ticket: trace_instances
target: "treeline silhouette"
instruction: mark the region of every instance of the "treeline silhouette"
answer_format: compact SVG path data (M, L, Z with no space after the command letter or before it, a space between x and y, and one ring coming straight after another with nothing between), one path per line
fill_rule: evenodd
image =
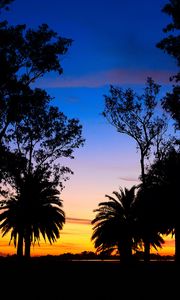
M56 107L51 104L52 97L43 89L34 87L38 80L50 72L63 73L61 59L67 52L72 43L71 39L61 37L46 24L40 25L37 30L27 29L25 25L11 25L3 19L0 23L0 172L0 210L0 227L3 237L10 231L10 238L17 250L17 257L29 258L32 244L40 242L41 236L51 243L55 242L59 237L65 221L65 215L60 197L65 182L73 172L67 167L58 162L60 158L74 158L74 150L82 146L85 141L82 135L82 127L77 118L69 119ZM109 94L104 96L105 106L102 114L110 124L114 126L119 133L127 135L135 141L140 155L140 184L129 189L125 188L113 192L113 196L107 195L108 200L100 203L92 222L93 228L92 240L97 251L98 257L105 257L116 250L121 262L130 263L134 254L144 250L144 259L147 263L150 259L150 250L152 246L156 248L164 246L163 235L172 234L175 238L175 260L179 262L180 240L179 216L180 150L180 141L177 134L180 128L180 93L179 81L180 77L179 73L170 78L173 82L172 91L167 93L165 97L159 101L160 86L151 78L147 78L146 85L142 94L138 94L132 89L124 89L118 87L110 86ZM164 29L166 33L180 29L180 8L178 0L170 0L163 11L171 16L173 22ZM171 34L157 45L176 59L179 67L180 63L179 46L180 36ZM167 135L168 121L165 113L172 117L176 133L172 136ZM0 14L13 0L0 0Z
M62 165L57 160L62 157L73 158L73 151L84 144L84 140L82 136L82 127L76 118L69 119L56 107L51 105L52 98L45 90L35 87L36 81L50 72L55 72L61 75L63 71L61 64L61 59L67 52L73 40L66 38L62 38L45 24L40 25L37 30L27 29L25 25L12 26L6 21L1 21L0 26L0 129L0 166L1 196L0 207L1 211L0 218L0 228L3 236L10 232L10 242L13 241L17 251L18 257L30 257L30 249L32 244L40 241L40 235L51 243L58 239L65 220L65 214L62 208L62 201L59 194L64 187L64 183L72 172L68 167ZM0 9L7 8L10 1L0 0Z

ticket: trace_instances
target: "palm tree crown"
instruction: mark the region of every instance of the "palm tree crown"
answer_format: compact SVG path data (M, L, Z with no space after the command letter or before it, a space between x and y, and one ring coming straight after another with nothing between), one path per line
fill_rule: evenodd
M136 187L134 185L129 191L126 187L124 190L121 187L119 192L115 191L112 193L116 196L114 197L107 195L108 201L99 203L99 208L95 210L97 216L93 219L92 224L94 225L93 229L92 240L94 240L95 247L97 250L97 252L102 252L106 251L111 252L117 248L120 253L122 260L130 259L133 246L135 248L135 222L136 220L133 211L135 203L135 191Z
M41 172L34 172L33 174L29 174L22 179L18 189L17 195L8 199L2 207L3 211L0 215L0 222L1 220L0 228L4 236L11 230L11 237L10 241L13 240L16 247L17 242L17 238L22 237L25 242L26 248L30 256L30 246L32 242L40 242L40 236L41 234L46 242L46 238L51 243L55 242L60 236L60 232L65 222L65 215L62 209L62 200L59 199L59 192L56 187L56 183L52 182Z

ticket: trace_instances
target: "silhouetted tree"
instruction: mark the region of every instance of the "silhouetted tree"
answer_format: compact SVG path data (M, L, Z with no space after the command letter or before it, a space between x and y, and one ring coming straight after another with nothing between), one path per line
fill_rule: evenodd
M39 26L38 30L26 29L26 25L21 25L13 26L9 25L7 21L0 22L0 146L3 152L9 151L8 143L12 141L12 133L15 128L15 123L20 122L22 119L27 117L31 104L32 97L29 97L29 94L35 93L32 89L32 83L34 84L37 79L52 71L58 72L60 75L63 71L60 58L67 52L68 48L73 40L60 37L45 24ZM5 6L13 1L7 0L1 0L0 4L0 8L7 7ZM1 166L4 163L0 156L0 169L5 167ZM51 97L47 97L43 99L49 102ZM36 102L38 102L40 98L36 97ZM0 177L3 176L2 171Z
M92 241L93 239L98 253L111 253L117 249L120 254L121 260L123 262L131 262L132 258L132 249L137 250L141 248L142 242L147 234L146 230L143 225L144 225L144 221L141 214L145 213L143 208L142 210L142 203L144 203L144 198L141 204L142 194L138 192L136 196L135 189L139 189L140 186L133 186L129 191L126 187L124 190L120 188L120 192L112 192L117 197L114 197L107 195L108 201L99 203L99 208L95 210L96 216L91 223L95 226L93 228ZM157 230L154 226L149 233L149 242L156 250L159 246L160 248L164 242L164 241Z
M5 9L8 10L9 8L9 6L8 5L15 0L0 0L0 11L1 13L1 9Z
M130 262L131 260L133 247L135 247L135 220L134 211L135 191L136 187L134 186L129 190L125 188L124 190L120 188L119 192L113 191L114 197L107 195L108 201L99 203L99 208L93 211L97 214L96 215L92 222L93 226L93 230L92 239L93 240L98 253L105 252L107 251L111 253L116 249L119 251L122 262Z
M163 32L168 33L170 32L170 34L156 45L156 46L176 59L178 67L180 67L180 37L179 33L180 27L180 4L179 0L169 0L169 2L163 7L162 12L166 13L167 14L172 18L172 22L165 27ZM175 76L171 77L171 80L175 79L177 83L173 85L172 92L168 92L164 98L163 101L163 106L167 112L169 112L172 117L175 121L175 123L176 129L180 130L180 88L179 84L177 84L180 80L180 72L178 72Z
M84 141L82 137L82 127L77 119L69 119L56 107L50 105L51 98L45 91L34 86L36 80L41 78L46 74L52 71L62 74L63 71L60 58L67 52L68 48L73 40L60 37L45 24L40 25L37 30L27 29L25 25L10 26L6 21L0 23L0 130L0 170L0 180L10 186L11 193L14 193L14 197L20 197L25 199L25 196L18 196L22 191L21 186L22 178L26 179L31 178L42 169L48 170L59 188L63 188L62 181L68 179L67 173L72 171L67 167L60 165L59 159L63 157L73 158L73 153L75 149L83 145ZM20 241L25 240L28 244L29 235L22 235L22 230L17 233ZM8 191L1 190L2 193L8 197ZM20 254L23 250L18 250Z
M157 114L157 108L158 102L156 98L159 92L160 86L155 83L151 78L147 78L147 84L142 95L138 95L130 88L124 91L122 90L124 89L111 86L110 89L110 95L105 95L105 108L103 114L108 121L111 125L115 126L118 132L128 135L136 141L137 147L140 153L141 179L142 179L143 187L144 189L146 184L145 179L145 161L149 158L153 148L156 155L159 151L159 147L167 128L167 124L164 116L160 117ZM146 229L147 235L144 240L145 250L145 260L148 261L150 252L150 241L149 243L150 236L148 236L149 229L150 225L148 223L146 218L144 218L144 226Z
M0 158L0 181L4 178L6 166L9 170L9 167L5 163L3 156L7 156L13 160L18 157L18 152L13 159L13 154L9 155L8 152L11 151L11 147L13 143L14 132L18 123L19 123L24 119L28 119L28 114L31 110L33 94L37 106L49 104L51 98L43 90L37 89L33 90L33 87L37 79L42 77L49 72L54 71L62 74L63 70L61 64L61 58L67 51L73 40L60 37L45 24L39 26L38 30L26 29L26 25L21 25L13 26L9 25L7 21L0 22L0 152L4 154ZM3 8L12 1L8 0L1 0L0 7ZM15 161L11 163L15 165Z
M161 202L159 197L161 192L158 186L151 185L146 175L146 187L144 190L143 184L139 185L139 188L136 197L136 201L135 214L137 218L136 226L137 228L137 236L139 236L140 246L148 235L148 238L150 245L157 250L163 246L164 242L164 238L163 240L162 234L167 234L167 226L166 228L163 226L162 219L165 220L166 217L164 213L167 209L166 204ZM143 226L147 224L149 226Z
M4 210L0 215L0 222L1 220L0 228L4 236L9 232L11 232L10 242L13 241L16 248L17 244L17 255L21 257L23 254L23 242L25 242L25 257L30 258L30 250L31 244L40 241L40 234L46 242L46 237L51 244L56 241L60 236L60 232L65 222L65 215L62 209L62 202L59 197L60 191L57 189L58 181L50 179L51 172L50 172L44 168L37 170L33 173L26 174L25 176L20 178L18 186L17 194L3 202L0 208Z
M27 201L27 207L30 200L28 197L28 192L23 195L21 195L21 186L22 178L30 178L42 169L46 169L50 172L59 188L63 189L63 180L67 180L68 178L67 174L72 172L69 168L62 165L56 160L63 157L73 158L73 153L75 149L83 145L84 140L82 137L82 127L77 119L68 119L63 113L59 111L57 107L53 107L47 104L46 97L49 97L44 91L36 89L29 94L31 106L27 117L16 123L14 131L12 135L13 145L13 151L11 151L14 155L18 154L23 160L20 168L10 169L10 165L8 171L11 175L6 180L14 190L14 194L20 193L20 197L24 199L23 205ZM19 240L25 239L25 244L28 243L28 234L21 237L22 231L18 232ZM34 212L29 210L29 214ZM18 253L23 253L19 249ZM25 221L29 221L26 217ZM24 197L27 196L27 200ZM33 190L33 185L31 187Z
M180 259L180 238L179 215L180 206L179 201L179 196L180 174L180 151L173 148L165 154L161 160L156 160L150 167L146 175L147 188L145 192L146 199L151 199L154 203L154 207L156 214L154 214L153 220L154 224L161 233L166 234L172 233L175 237L175 258L178 263Z
M10 26L4 21L0 26L0 86L0 141L8 136L8 128L12 129L14 122L20 121L25 116L29 109L29 105L28 96L31 91L30 84L35 83L36 80L51 71L57 71L60 75L63 71L60 62L60 56L66 53L69 45L71 44L71 40L69 39L58 37L56 33L49 29L48 25L44 24L40 26L37 31L29 29L27 31L25 25Z

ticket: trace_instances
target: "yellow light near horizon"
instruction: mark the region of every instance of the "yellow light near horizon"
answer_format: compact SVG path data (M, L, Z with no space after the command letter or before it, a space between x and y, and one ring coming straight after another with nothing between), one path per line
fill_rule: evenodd
M57 255L65 253L80 253L84 251L96 251L91 240L92 232L92 225L88 222L72 219L65 224L60 237L56 242L50 245L48 241L44 242L43 238L41 239L40 246L37 244L31 247L31 256L53 255ZM0 256L3 256L16 254L16 250L12 242L9 246L10 234L0 239ZM158 252L154 249L151 250L151 253L156 253L160 255L174 255L174 239L170 236L165 237L166 242L162 249L158 249Z
M85 251L95 251L93 244L91 241L92 229L92 225L84 223L79 223L76 221L70 221L65 224L60 234L60 238L56 242L51 245L48 241L48 239L45 243L42 237L39 245L35 244L35 245L31 247L31 256L52 255L57 255L65 253L79 253ZM10 234L7 234L4 238L0 238L0 256L11 255L16 254L16 250L12 242L9 246Z
M152 253L155 253L161 255L169 255L173 256L175 253L175 242L171 235L167 235L169 236L163 236L164 240L165 240L165 244L161 247L163 248L158 248L158 251L154 249L152 249Z

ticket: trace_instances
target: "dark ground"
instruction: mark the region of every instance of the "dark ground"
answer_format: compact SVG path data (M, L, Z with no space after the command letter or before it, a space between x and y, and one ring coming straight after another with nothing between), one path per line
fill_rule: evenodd
M33 258L28 262L20 262L14 257L0 258L0 283L1 291L7 300L13 298L18 299L65 299L69 300L90 299L141 299L179 299L180 284L179 283L179 269L174 262L152 262L145 266L143 262L128 266L122 266L119 262L99 261L63 261L55 257L49 257Z

